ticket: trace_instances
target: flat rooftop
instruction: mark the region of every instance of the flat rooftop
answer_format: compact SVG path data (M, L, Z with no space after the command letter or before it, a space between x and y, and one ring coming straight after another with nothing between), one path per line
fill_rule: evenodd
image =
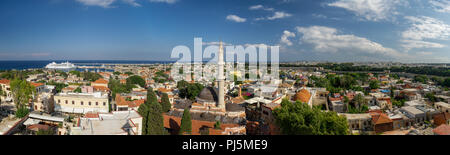
M421 114L425 113L424 112L412 106L406 106L401 108L402 110L415 115Z
M347 116L345 117L349 120L367 119L371 119L372 117L369 113L359 114L350 114L349 114L346 113L341 115Z
M21 120L21 119L13 117L3 117L2 119L0 115L1 120L0 125L0 135L2 135L12 128L15 124Z
M450 108L450 104L449 103L441 102L436 102L435 105L441 106L446 108Z
M77 135L127 135L128 133L123 129L131 126L128 124L128 120L133 118L137 118L142 117L135 111L122 111L120 112L115 112L107 114L99 114L99 119L88 119L86 118L80 119L80 127L79 129L75 128L74 132L72 132L72 134Z
M93 98L99 98L106 99L108 98L107 94L103 94L99 92L95 92L97 93L59 93L56 95L55 96L67 97L82 98L90 97Z

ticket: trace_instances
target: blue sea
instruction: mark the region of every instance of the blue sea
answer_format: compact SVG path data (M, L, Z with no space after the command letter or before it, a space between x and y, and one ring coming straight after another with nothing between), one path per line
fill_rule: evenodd
M68 61L66 60L40 60L38 61L0 61L0 70L11 70L15 69L17 70L30 69L34 69L43 68L48 64L52 62L60 63ZM170 61L144 61L124 60L69 60L69 62L74 64L77 65L85 65L89 64L89 66L99 66L102 64L155 64L157 63L162 64L173 63Z

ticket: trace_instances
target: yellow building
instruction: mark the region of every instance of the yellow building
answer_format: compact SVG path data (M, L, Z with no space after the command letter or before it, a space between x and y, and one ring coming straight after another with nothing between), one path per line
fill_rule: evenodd
M109 105L108 94L99 92L94 92L96 93L60 93L54 96L55 106L55 111L57 111L67 113L74 113L85 114L88 112L93 112L108 113L109 111Z

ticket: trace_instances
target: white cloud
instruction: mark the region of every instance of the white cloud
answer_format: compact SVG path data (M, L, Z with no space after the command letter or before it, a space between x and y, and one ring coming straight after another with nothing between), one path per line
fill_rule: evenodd
M274 8L265 7L262 5L253 5L255 6L251 6L250 5L249 10L261 10L270 11L274 11Z
M296 36L295 33L285 30L283 33L283 35L281 37L280 43L285 44L289 46L293 45L292 44L292 43L289 39L290 37L294 37Z
M448 40L450 36L450 26L446 24L442 21L429 17L423 16L418 17L406 16L408 17L404 17L411 22L412 26L407 30L402 33L402 37L406 39L420 40L427 39L439 39Z
M141 5L140 4L135 1L137 0L124 0L122 1L132 6L137 7L141 7Z
M280 11L276 11L273 16L267 17L268 20L272 20L284 18L290 17L292 16L291 14Z
M412 50L410 49L421 48L441 48L445 47L444 45L437 43L423 41L415 40L401 40L402 44L401 46L407 51Z
M406 30L402 32L402 36L403 40L401 40L402 44L401 46L407 51L418 48L442 48L446 46L444 45L428 41L423 41L428 39L435 40L448 40L450 36L450 26L441 21L430 17L422 16L416 17L408 16L404 18L411 22L411 26Z
M228 20L240 23L243 22L247 21L246 20L246 18L242 18L236 15L229 15L225 18Z
M172 4L177 2L179 0L148 0L151 2L161 3L165 3Z
M328 6L338 7L341 8L354 12L356 15L361 17L366 20L371 21L377 21L390 19L392 14L398 14L396 11L396 6L400 4L406 4L407 2L408 1L398 0L338 0L338 1L331 3L328 4Z
M431 55L434 53L425 51L421 51L416 53L419 55L426 56L427 55Z
M450 0L430 0L429 2L433 7L435 11L445 13L450 13Z
M313 17L318 18L327 19L328 17L322 14L312 14Z
M75 0L87 6L99 6L105 8L109 8L113 7L110 5L116 1L114 0Z
M314 50L320 52L334 52L332 53L341 52L354 52L370 54L381 54L386 56L401 57L403 54L396 51L390 48L383 47L381 44L371 41L365 38L352 35L339 34L337 30L333 28L321 26L313 26L309 27L297 27L297 31L303 35L300 39L302 43L305 43L313 45Z

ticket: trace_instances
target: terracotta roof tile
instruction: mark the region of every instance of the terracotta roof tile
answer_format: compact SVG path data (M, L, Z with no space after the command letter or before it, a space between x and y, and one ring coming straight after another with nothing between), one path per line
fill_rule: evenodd
M5 84L9 85L10 84L10 80L5 79L1 79L3 80L0 80L0 84Z
M434 129L433 130L434 133L440 135L450 135L450 126L445 124L441 125L438 127Z

